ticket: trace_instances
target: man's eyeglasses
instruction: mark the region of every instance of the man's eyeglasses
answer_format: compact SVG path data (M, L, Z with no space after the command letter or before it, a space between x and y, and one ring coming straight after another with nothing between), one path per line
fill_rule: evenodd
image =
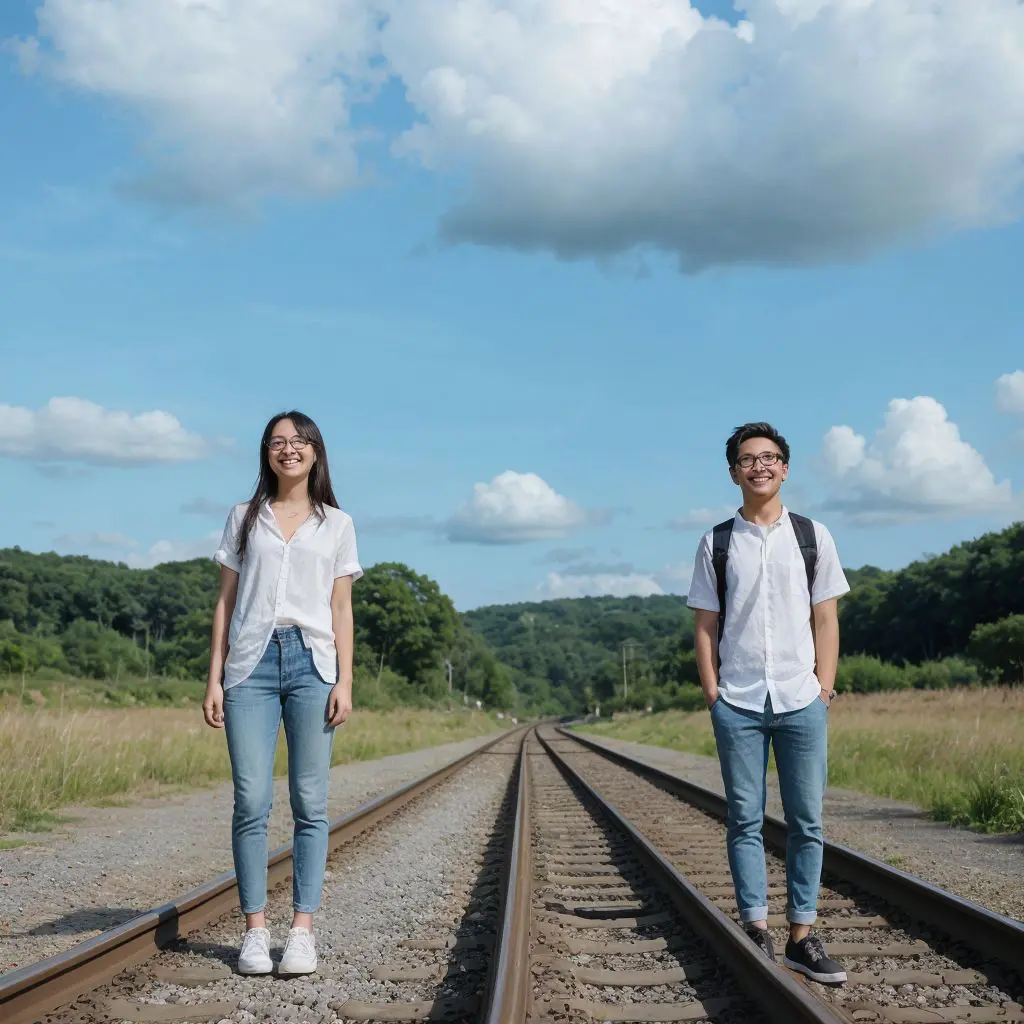
M293 450L299 451L303 449L312 442L299 436L295 436L288 440L281 437L273 437L266 443L269 450L276 453L282 451L286 445L290 444Z
M739 468L750 469L758 460L764 467L769 467L783 461L783 457L780 453L772 452L762 452L757 455L745 454L737 459L736 464Z

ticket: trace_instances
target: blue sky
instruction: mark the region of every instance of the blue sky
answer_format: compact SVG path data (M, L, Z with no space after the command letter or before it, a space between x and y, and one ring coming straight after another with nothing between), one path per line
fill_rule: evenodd
M227 506L249 495L264 420L287 406L308 411L324 430L340 501L355 519L363 563L398 559L436 578L461 608L547 596L684 590L700 530L736 499L724 465L724 438L740 421L771 419L794 447L787 501L830 525L845 564L895 567L1020 518L1024 432L1024 315L1018 293L1024 229L1017 219L1024 128L1007 128L1003 108L1024 96L1005 33L1024 39L1022 8L996 0L986 15L942 2L922 46L946 52L957 74L919 63L905 27L876 10L870 32L875 79L857 77L860 26L829 16L840 0L806 1L801 21L786 20L772 0L759 0L714 31L680 0L661 30L641 1L604 6L619 19L606 33L576 23L568 0L546 21L521 0L480 0L495 18L466 28L448 0L410 1L354 39L359 0L317 0L282 27L260 6L219 0L225 38L207 36L177 0L111 0L102 15L67 0L14 2L0 13L0 242L0 448L8 498L0 508L0 544L149 563L210 552ZM873 90L891 69L900 91L882 117ZM786 44L800 70L773 77L772 47ZM971 54L956 48L968 20L978 42ZM823 66L836 71L827 96L813 88ZM916 85L897 77L908 66L920 70Z

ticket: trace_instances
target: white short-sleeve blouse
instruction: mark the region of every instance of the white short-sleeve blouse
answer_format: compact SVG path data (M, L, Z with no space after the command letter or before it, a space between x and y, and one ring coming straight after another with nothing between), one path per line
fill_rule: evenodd
M249 503L237 504L229 513L220 545L213 560L239 573L237 595L229 631L229 649L225 665L223 685L225 690L245 680L263 657L275 627L285 625L298 626L320 676L331 685L337 680L337 660L330 602L335 578L350 576L357 581L363 574L358 558L355 532L351 516L327 505L322 521L315 512L285 541L268 502L261 507L247 545L244 562L238 556L240 529Z

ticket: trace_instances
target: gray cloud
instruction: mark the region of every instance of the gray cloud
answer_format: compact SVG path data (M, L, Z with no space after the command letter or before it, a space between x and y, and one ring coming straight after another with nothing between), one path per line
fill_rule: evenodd
M900 4L835 0L744 0L738 24L703 17L687 0L608 0L599 4L539 4L531 0L310 0L297 6L235 3L216 7L159 0L106 0L101 15L85 18L72 0L41 0L36 35L14 43L25 73L46 75L133 113L149 163L128 190L154 203L249 208L274 196L326 197L363 182L351 112L390 75L403 86L415 116L413 126L392 140L394 154L465 182L464 199L441 220L445 239L597 259L651 249L667 253L687 270L730 264L795 265L858 259L886 246L951 229L991 224L1019 216L1024 154L1024 9L1018 0L904 0Z

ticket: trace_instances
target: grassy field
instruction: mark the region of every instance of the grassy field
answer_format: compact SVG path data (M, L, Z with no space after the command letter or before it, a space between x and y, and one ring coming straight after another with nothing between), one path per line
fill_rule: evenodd
M990 832L1024 831L1024 689L1001 688L919 691L864 695L846 694L837 699L830 710L829 784L910 802L928 810L937 819ZM659 715L626 715L612 722L586 726L596 734L713 756L717 756L708 713L665 712Z
M206 683L187 680L174 680L157 677L150 679L128 677L117 680L100 680L52 673L42 674L5 674L0 675L0 710L9 708L50 709L61 711L82 710L89 708L182 707L201 705Z
M231 777L223 732L206 727L200 709L140 708L117 710L93 708L77 711L28 710L16 705L0 712L0 832L43 829L53 824L60 809L68 804L99 804L152 793L164 788L196 787ZM372 759L483 735L501 727L494 717L481 712L400 709L392 711L356 711L336 737L333 760L335 764ZM282 775L287 763L282 729L277 755L277 772Z

